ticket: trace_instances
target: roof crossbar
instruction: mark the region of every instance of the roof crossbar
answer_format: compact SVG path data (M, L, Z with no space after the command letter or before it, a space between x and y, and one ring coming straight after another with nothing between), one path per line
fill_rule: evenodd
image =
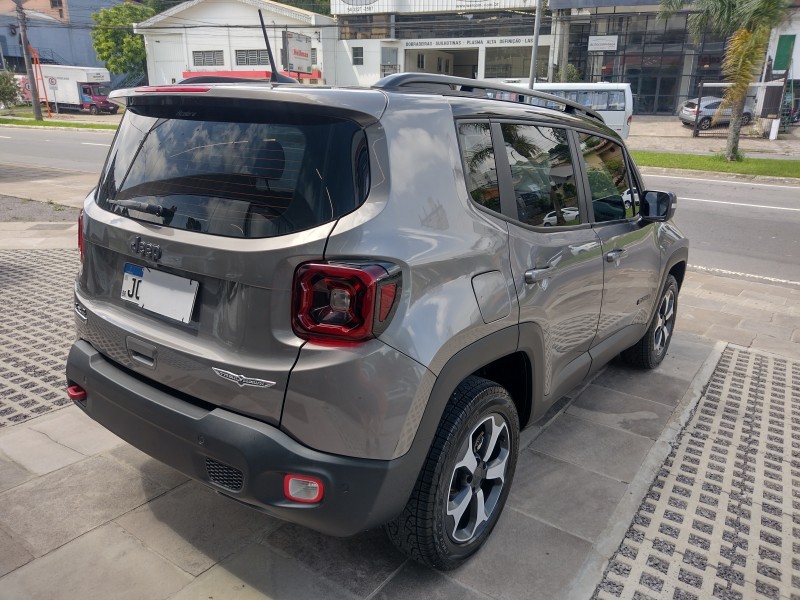
M444 95L484 98L550 107L554 104L564 107L562 112L575 115L584 115L604 123L602 117L596 112L579 103L534 89L528 90L509 85L481 80L445 75L422 73L401 73L387 76L376 82L371 88L385 91L434 93Z

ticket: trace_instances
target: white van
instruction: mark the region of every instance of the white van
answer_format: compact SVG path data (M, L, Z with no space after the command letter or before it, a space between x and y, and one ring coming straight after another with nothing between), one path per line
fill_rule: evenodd
M559 83L537 82L534 86L535 90L572 100L596 111L601 115L607 126L613 129L625 140L628 136L632 119L633 103L631 88L629 83ZM528 89L527 80L517 79L496 79L492 80L526 89ZM546 106L551 103L536 99L531 99L529 103Z

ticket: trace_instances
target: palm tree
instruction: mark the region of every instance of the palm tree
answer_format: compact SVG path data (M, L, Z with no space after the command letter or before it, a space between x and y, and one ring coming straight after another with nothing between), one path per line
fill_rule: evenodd
M725 154L728 161L737 160L742 116L749 84L758 77L765 55L771 29L777 25L787 16L788 0L660 0L662 16L667 17L678 10L687 9L695 11L688 18L689 33L697 40L709 28L728 38L722 65L726 81L732 84L726 91L721 109L730 106L731 110L731 120Z

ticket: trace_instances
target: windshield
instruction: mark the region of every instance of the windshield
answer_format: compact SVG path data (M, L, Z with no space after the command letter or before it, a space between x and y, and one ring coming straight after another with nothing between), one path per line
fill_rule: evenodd
M100 85L92 85L91 87L93 96L108 96L110 92L110 88L108 86Z
M274 122L234 121L236 110L185 111L176 107L168 109L178 118L163 118L164 108L159 109L159 116L137 113L141 108L127 110L111 150L99 188L97 202L101 207L128 217L174 228L230 237L260 238L281 235L310 228L333 220L357 207L365 198L369 185L369 170L365 135L358 125L346 120L307 116Z

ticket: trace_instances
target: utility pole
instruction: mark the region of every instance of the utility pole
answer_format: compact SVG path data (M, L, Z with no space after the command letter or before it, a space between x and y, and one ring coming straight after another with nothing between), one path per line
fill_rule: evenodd
M533 89L536 76L536 71L538 55L538 49L539 33L541 20L542 4L542 0L537 0L536 5L533 45L529 81L529 89Z
M17 14L22 46L23 55L30 88L33 107L34 118L42 122L43 119L39 102L38 90L30 58L26 24L26 17L22 6L23 0L13 0L16 5Z

